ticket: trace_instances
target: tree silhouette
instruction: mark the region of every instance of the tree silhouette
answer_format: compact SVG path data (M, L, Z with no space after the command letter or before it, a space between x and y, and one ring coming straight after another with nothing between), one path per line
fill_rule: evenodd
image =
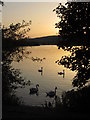
M89 100L90 102L90 93L89 95L90 91L90 86L85 86L85 87L78 90L77 91L73 89L69 91L63 93L62 96L62 104L63 108L68 110L72 112L85 113L89 113L90 104Z
M10 27L4 27L3 25L2 32L2 45L3 49L6 48L4 49L8 48L8 49L13 46L13 47L22 46L24 43L25 45L25 40L28 39L28 35L26 34L30 31L31 19L29 22L25 22L23 19L22 23L13 24L13 23L8 26Z
M18 40L22 39L26 37L28 31L29 32L30 31L30 27L29 27L31 24L31 19L29 22L25 22L23 19L22 23L18 23L14 25L13 23L8 26L10 27L7 28L3 26L2 31L2 35L3 39L9 39L14 40Z
M15 44L17 40L18 41L25 38L26 33L30 30L30 28L24 29L24 28L29 26L30 24L31 26L31 21L28 23L27 23L23 20L22 24L20 23L14 24L16 25L12 24L7 28L4 28L3 26L2 31L2 93L3 105L7 104L10 105L20 104L21 102L15 95L15 89L17 89L19 87L24 87L25 85L25 81L23 77L22 77L19 69L12 68L12 64L11 66L12 61L16 61L18 62L22 60L23 60L24 57L27 57L28 54L30 54L30 52L25 50L25 48L21 47L17 44ZM20 30L21 29L23 30ZM21 86L18 86L19 85Z
M60 20L57 24L56 22L56 28L59 28L59 32L60 36L61 36L67 40L76 40L78 37L79 41L81 39L86 41L84 42L88 41L89 37L90 29L90 21L89 23L90 17L90 2L68 2L64 5L63 5L60 3L57 8L52 11L55 11L57 15L58 18L59 16Z
M81 112L85 113L89 112L90 102L89 103L90 99L90 94L89 96L90 90L90 62L90 46L89 45L85 46L72 46L68 47L64 46L62 48L67 51L70 51L70 55L68 56L61 56L63 57L59 60L58 61L59 66L60 64L69 69L76 72L76 74L73 79L72 82L72 84L74 88L71 90L67 91L62 94L62 104L63 108L71 111L77 112Z
M73 81L72 83L74 87L76 87L80 88L85 86L86 84L90 79L90 54L89 56L90 52L90 46L74 46L72 47L63 47L63 49L71 52L71 55L69 56L63 56L59 62L58 60L58 64L62 64L63 65L67 68L68 68L73 71L76 71L77 73L75 77L74 76Z
M23 60L23 58L27 56L30 52L25 51L25 49L21 47L20 48L16 47L16 48L12 46L12 47L9 48L9 47L5 49L6 48L2 49L2 94L3 104L14 105L16 104L17 105L21 103L21 102L15 95L15 89L17 89L19 87L25 87L25 83L26 84L24 79L21 75L21 73L19 69L17 69L13 68L11 64L13 61L17 61L18 62L22 60Z
M88 2L68 2L64 5L61 4L61 2L55 10L54 8L54 10L59 18L60 18L60 20L57 24L56 22L56 28L59 28L59 33L62 38L63 38L63 41L67 41L65 42L67 43L61 46L64 50L67 50L71 52L71 55L69 56L63 56L61 60L57 63L60 64L61 64L70 69L73 71L77 71L77 75L74 78L72 83L74 87L77 86L79 88L85 86L88 81L89 81L90 77L89 73L90 71L90 59L89 55L90 49L89 45L90 41L89 43L90 36L89 38L90 30L90 21L89 23L90 15L90 3ZM77 45L83 45L81 46L73 46L73 41L77 43Z

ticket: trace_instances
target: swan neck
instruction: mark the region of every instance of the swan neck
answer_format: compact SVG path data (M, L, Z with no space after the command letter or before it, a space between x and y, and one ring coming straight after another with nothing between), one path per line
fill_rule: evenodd
M55 95L56 93L56 88L55 90Z
M36 88L38 91L38 86L36 84Z

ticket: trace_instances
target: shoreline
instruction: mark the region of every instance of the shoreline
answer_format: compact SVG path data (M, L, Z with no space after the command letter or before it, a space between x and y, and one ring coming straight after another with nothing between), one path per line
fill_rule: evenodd
M3 110L2 118L4 118L1 120L6 119L19 119L17 118L22 119L31 119L35 118L39 119L46 118L53 118L57 119L55 118L68 119L88 119L89 115L89 113L82 113L66 111L55 111L55 109L46 108L40 107L34 107L22 105L20 106L4 106ZM6 113L4 110L7 110Z

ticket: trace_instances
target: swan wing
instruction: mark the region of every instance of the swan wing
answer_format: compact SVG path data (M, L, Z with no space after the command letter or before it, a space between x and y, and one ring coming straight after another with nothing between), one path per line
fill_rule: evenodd
M36 92L38 90L36 88L32 88L31 87L30 92Z
M47 96L52 97L56 94L55 93L54 91L51 91L47 93Z

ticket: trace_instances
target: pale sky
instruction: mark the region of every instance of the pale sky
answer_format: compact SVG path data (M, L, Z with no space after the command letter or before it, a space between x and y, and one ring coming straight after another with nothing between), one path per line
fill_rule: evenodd
M58 2L7 2L3 8L2 13L2 21L3 25L7 26L12 23L16 24L14 23L22 22L22 20L25 20L27 23L30 19L32 21L31 28L30 33L29 31L29 36L35 38L35 37L48 36L53 35L57 35L58 31L59 30L55 28L55 23L58 22L59 18L58 20L57 16L55 12L53 12L53 9L57 7L58 6Z

